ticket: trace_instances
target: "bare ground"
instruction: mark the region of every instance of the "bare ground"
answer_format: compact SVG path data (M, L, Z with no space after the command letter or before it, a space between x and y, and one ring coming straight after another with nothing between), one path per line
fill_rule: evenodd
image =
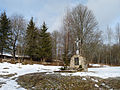
M38 73L31 73L33 74L28 74L18 77L17 81L19 85L22 85L20 86L29 90L107 90L111 89L120 90L120 77L114 78L103 79L96 77L91 77L87 76L83 77L79 76L63 76L59 74L54 74Z

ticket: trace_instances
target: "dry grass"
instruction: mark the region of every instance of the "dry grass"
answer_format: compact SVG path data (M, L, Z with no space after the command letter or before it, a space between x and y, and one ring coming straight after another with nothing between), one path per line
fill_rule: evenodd
M5 78L6 79L11 77L15 75L17 75L17 73L13 73L15 74L10 74L4 75L0 75L0 78Z
M0 57L0 63L2 63L2 59Z
M12 64L21 63L24 65L29 64L31 65L36 64L40 64L50 66L63 66L64 65L63 62L56 61L50 62L42 62L38 61L26 60L16 60L10 59L8 60L6 59L2 61L2 59L0 59L1 64L3 62L7 62Z
M115 77L117 78L109 78L104 80L105 83L109 86L116 90L118 90L119 89L120 90L120 81L120 77Z
M19 85L20 84L23 87L29 90L29 89L32 90L105 90L114 89L119 90L120 88L120 77L119 79L113 78L112 77L112 81L109 79L103 79L95 77L91 77L87 76L86 77L74 76L62 76L59 74L54 74L38 73L35 73L31 74L27 74L19 77L17 81ZM97 85L100 87L95 86ZM97 82L95 81L96 79L97 81ZM84 80L85 79L87 80Z
M10 69L8 67L4 67L6 68L2 68L5 69Z

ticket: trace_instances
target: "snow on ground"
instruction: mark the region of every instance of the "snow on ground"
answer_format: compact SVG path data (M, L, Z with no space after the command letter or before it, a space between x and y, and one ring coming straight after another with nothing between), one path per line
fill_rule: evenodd
M28 73L43 72L52 72L58 70L59 70L60 66L47 66L35 64L33 65L26 64L28 65L22 65L18 63L19 64L12 64L5 62L4 63L0 63L0 75L3 75L16 74L16 75L9 78L4 78L0 77L0 82L4 82L7 84L3 84L1 88L0 89L1 90L17 90L15 89L20 90L25 90L25 89L20 87L15 80L12 80L12 78L17 77L21 75L28 74Z
M95 87L99 87L96 83L95 86Z
M104 78L115 77L120 77L120 67L113 67L105 66L107 67L95 68L88 68L88 72L78 72L74 73L70 74L72 73L69 73L65 74L67 73L62 73L62 75L66 75L79 76L93 76L102 78L106 79Z
M104 65L98 64L89 64L90 66L97 67L110 67L108 65Z
M88 64L91 66L102 66L99 64Z
M47 66L36 64L31 65L27 64L28 65L22 65L18 63L19 64L12 64L5 62L4 63L0 63L0 75L4 75L15 74L15 73L17 74L9 78L6 78L0 77L0 82L4 82L7 84L3 84L1 88L0 89L3 90L24 90L24 88L22 88L17 84L15 80L12 80L12 78L17 77L21 75L28 74L28 73L43 72L54 73L54 71L56 71L60 70L60 67L62 66ZM116 67L104 66L105 67L95 68L88 68L88 72L84 72L68 73L61 73L61 75L62 75L69 76L67 75L76 76L94 76L102 78L116 77L120 77L120 67ZM99 64L91 64L94 66L99 66ZM97 88L97 85L96 86Z
M12 64L5 62L4 63L0 63L0 75L4 75L13 74L17 73L18 74L14 76L16 76L25 75L23 74L38 72L52 72L58 70L59 70L60 66L47 66L35 64L31 65L27 64L28 65L22 65L18 63L16 64Z

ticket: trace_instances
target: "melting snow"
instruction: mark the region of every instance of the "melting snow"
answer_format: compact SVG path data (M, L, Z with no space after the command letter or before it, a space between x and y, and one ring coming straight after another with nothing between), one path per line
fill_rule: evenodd
M99 64L88 64L91 66L102 66Z
M86 78L82 78L82 80L86 80Z
M98 82L99 81L92 78L90 79L94 81L94 82Z
M28 73L43 72L52 72L58 70L59 70L60 66L47 66L35 64L31 65L27 64L28 65L24 65L17 63L19 64L12 64L5 62L4 63L0 63L0 75L4 75L15 74L16 72L16 75L12 77L6 79L2 78L0 78L0 82L4 82L7 84L2 84L2 88L1 86L0 90L17 90L15 89L20 90L25 90L25 89L20 87L15 80L12 80L12 78L17 77L21 75L27 74ZM5 69L6 68L8 69Z
M120 67L110 67L106 66L108 67L94 68L88 68L88 72L80 72L72 73L72 76L93 76L102 78L106 79L104 78L115 77L120 77ZM62 75L67 75L65 73L63 74L62 72ZM67 74L68 76L68 73ZM69 74L70 74L70 73L69 72Z
M95 86L95 87L99 87L96 83Z
M14 79L13 81L12 78L20 76L20 75L29 74L27 73L43 72L47 72L48 74L50 73L54 73L54 71L56 71L60 70L60 67L62 66L47 66L36 64L31 65L27 64L28 65L24 65L17 63L19 64L12 64L5 62L4 63L0 63L0 75L2 75L15 74L16 72L16 75L11 77L11 78L5 79L0 77L0 82L4 82L7 84L3 84L1 88L0 89L5 90L17 90L15 89L20 90L18 89L23 90L25 89L23 88L22 88L18 85L17 84ZM103 78L116 77L120 77L120 67L116 67L104 66L105 67L97 68L88 68L88 72L84 72L68 73L61 73L61 75L70 76L93 76ZM94 65L93 63L93 66L99 66L99 63L98 65L96 64ZM95 80L93 81L97 82L99 81ZM85 80L84 77L83 79ZM5 69L6 68L8 69Z

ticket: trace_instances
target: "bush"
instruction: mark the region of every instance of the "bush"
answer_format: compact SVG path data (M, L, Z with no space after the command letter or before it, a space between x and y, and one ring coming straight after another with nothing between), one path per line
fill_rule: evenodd
M64 66L59 69L61 70L67 70L67 66Z
M79 65L79 68L82 68L82 65Z

